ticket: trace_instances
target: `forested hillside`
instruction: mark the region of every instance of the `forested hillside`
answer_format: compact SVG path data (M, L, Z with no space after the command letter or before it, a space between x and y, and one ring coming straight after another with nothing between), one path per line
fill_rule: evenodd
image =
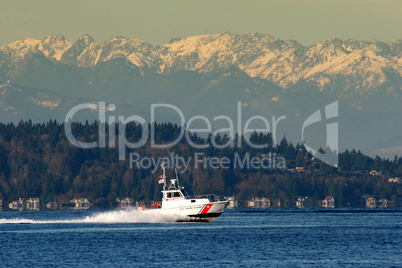
M402 173L402 158L386 159L372 158L354 150L339 153L339 168L331 167L315 159L299 144L293 145L284 137L278 145L272 146L272 136L255 133L249 139L254 144L271 144L263 149L251 148L242 136L240 147L236 136L233 145L219 150L211 146L204 149L196 149L188 144L184 138L176 145L170 148L172 154L190 160L187 170L179 165L179 176L186 189L193 194L213 193L222 196L233 195L241 200L246 200L254 196L274 199L293 200L300 196L311 196L315 202L329 195L334 196L337 206L362 206L362 195L373 195L395 201L402 197L402 184L388 182L389 177L400 177ZM153 149L148 142L137 149L127 149L125 161L119 161L118 149L108 145L104 148L83 149L75 146L66 139L64 125L53 121L41 124L34 124L30 121L22 122L18 124L0 124L0 197L5 203L21 198L39 197L42 202L65 201L74 198L85 197L93 201L105 200L112 206L117 198L131 197L136 200L153 199L160 199L160 186L157 181L162 169L151 163L148 169L138 168L135 164L130 166L130 153L149 158L169 157L166 149ZM72 123L72 131L79 140L89 142L98 140L99 124L95 122L91 124ZM168 123L154 124L156 143L160 144L175 140L181 130L179 126ZM244 162L247 155L251 158L285 159L285 165L278 168L256 168L234 164ZM226 158L230 160L227 168L216 168L198 163L197 168L194 157L196 153L206 158ZM129 124L126 128L127 139L132 142L140 140L142 132L141 125ZM229 137L223 136L203 138L190 133L191 140L197 144L209 144L212 138L219 144L226 144ZM168 178L175 175L171 168L168 173ZM378 175L369 175L372 170L376 171Z

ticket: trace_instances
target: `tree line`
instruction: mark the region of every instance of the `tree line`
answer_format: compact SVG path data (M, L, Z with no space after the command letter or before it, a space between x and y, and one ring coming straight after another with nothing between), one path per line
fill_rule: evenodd
M386 159L378 157L373 158L354 150L339 153L339 167L332 167L318 160L306 150L302 144L294 145L284 137L277 145L272 144L272 134L252 133L248 139L254 144L268 144L265 148L258 149L248 144L243 136L231 139L226 134L202 137L194 133L189 133L192 142L201 145L209 144L212 138L218 144L223 145L233 141L233 146L228 146L220 149L212 146L201 149L194 148L183 138L170 149L171 153L186 159L192 158L196 152L206 157L227 158L231 161L227 168L195 168L194 160L187 170L179 169L180 180L187 190L195 194L212 193L223 196L234 196L241 200L247 200L252 197L266 197L272 200L293 200L300 196L309 196L316 202L330 195L335 198L337 206L363 206L362 195L371 195L395 201L402 197L402 190L400 184L387 182L387 178L402 176L402 158ZM161 200L160 187L157 183L157 177L161 174L161 170L153 164L148 168L129 167L130 153L134 152L144 157L170 157L165 149L155 149L150 146L149 140L139 148L126 150L126 161L119 161L118 146L86 149L78 148L67 140L65 133L65 125L52 120L45 123L35 124L30 121L22 121L17 124L10 123L6 124L0 123L0 197L5 203L21 198L39 197L42 203L54 201L66 201L76 198L85 197L93 201L104 200L110 205L115 204L117 198L131 197L136 200ZM281 157L286 160L286 169L270 169L247 167L237 167L233 165L236 157L262 157L267 155L272 158ZM71 123L72 132L77 139L83 142L97 141L99 137L99 122ZM182 131L181 126L170 123L154 123L155 142L159 144L168 143L176 139ZM143 126L133 123L126 125L126 136L128 141L135 142L141 139ZM107 141L110 128L118 128L117 124L110 127L105 125ZM370 170L376 170L380 175L369 175ZM173 177L174 173L171 169L168 175ZM115 143L120 142L117 134ZM303 172L294 171L296 167ZM158 169L157 173L151 172Z

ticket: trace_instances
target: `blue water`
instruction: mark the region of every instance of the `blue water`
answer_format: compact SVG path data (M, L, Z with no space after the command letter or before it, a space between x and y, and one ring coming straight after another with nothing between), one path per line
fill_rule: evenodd
M49 267L128 267L182 267L215 266L270 267L337 267L402 267L402 211L335 210L330 212L314 210L227 210L218 219L210 223L176 223L170 218L144 216L138 212L122 211L104 211L18 212L0 212L0 267L30 267L34 266Z

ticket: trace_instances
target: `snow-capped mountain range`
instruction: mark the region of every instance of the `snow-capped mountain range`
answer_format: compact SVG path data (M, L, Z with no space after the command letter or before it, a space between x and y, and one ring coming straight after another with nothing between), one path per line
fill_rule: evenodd
M391 157L402 154L402 39L391 44L378 41L366 41L331 39L308 46L304 46L293 40L284 41L265 34L255 33L240 35L225 33L171 39L169 43L155 46L134 38L116 37L101 43L95 42L91 36L83 35L75 42L71 42L61 35L53 35L40 40L26 38L0 47L0 122L12 121L17 122L22 118L37 121L46 121L51 117L62 121L69 110L78 103L104 101L115 104L119 115L139 114L149 119L150 103L167 103L178 106L186 116L202 115L211 118L220 115L227 115L235 121L237 103L241 101L243 117L248 118L254 115L261 115L267 117L286 115L288 120L282 122L278 137L285 136L296 143L301 141L301 125L307 117L317 110L334 101L339 100L340 149L355 148L367 153ZM325 145L325 122L309 132L317 146ZM158 121L173 121L176 114L167 112L157 117ZM218 124L214 129L223 127Z
M24 60L31 54L43 53L46 58L54 62L81 67L92 67L98 64L115 59L126 59L136 66L143 75L153 72L160 73L183 70L187 70L205 73L232 66L236 66L251 77L256 77L270 81L285 89L302 81L314 82L321 90L333 87L331 79L336 78L342 78L350 81L343 90L352 90L362 93L372 90L395 79L400 83L402 72L402 40L392 43L386 43L378 41L366 41L330 39L308 46L304 46L294 40L284 41L265 34L253 33L243 35L223 34L205 35L173 39L168 43L156 47L150 44L134 38L116 37L101 43L96 43L90 35L83 35L74 43L68 40L63 35L53 35L40 40L28 38L0 47L1 67L9 66L12 72L12 67L19 62ZM401 91L391 84L387 91Z

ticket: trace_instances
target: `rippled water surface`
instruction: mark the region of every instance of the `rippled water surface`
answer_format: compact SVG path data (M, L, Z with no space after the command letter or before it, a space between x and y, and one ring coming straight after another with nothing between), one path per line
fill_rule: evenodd
M210 223L175 223L175 218L158 215L151 216L132 211L100 211L22 212L0 212L0 267L45 266L72 266L76 267L111 266L119 267L128 266L164 267L193 266L298 267L302 266L315 267L332 266L353 267L402 267L402 210L377 211L363 210L335 210L331 211L313 210L227 210L218 219Z

